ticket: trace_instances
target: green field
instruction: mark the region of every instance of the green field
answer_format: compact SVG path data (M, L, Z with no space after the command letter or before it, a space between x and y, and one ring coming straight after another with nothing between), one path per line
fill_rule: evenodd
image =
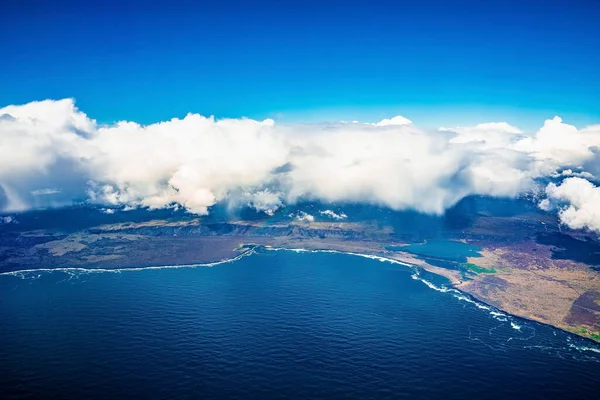
M461 264L461 267L470 271L478 274L481 273L492 274L497 272L494 268L488 269L490 268L484 268L474 264L470 263L465 263Z
M418 243L401 246L388 246L387 249L393 251L399 251L411 253L420 256L437 258L457 262L466 262L467 257L480 257L479 251L481 251L481 248L477 246L461 242L448 240L435 240L422 243Z

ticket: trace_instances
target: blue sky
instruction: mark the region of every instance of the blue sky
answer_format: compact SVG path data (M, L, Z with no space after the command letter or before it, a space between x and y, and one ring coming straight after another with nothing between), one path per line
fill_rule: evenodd
M559 113L568 123L585 124L600 121L600 3L596 1L480 1L331 1L327 2L235 1L194 2L168 1L157 6L131 1L112 2L26 1L4 3L0 18L0 106L50 98L74 97L80 109L103 123L124 119L149 123L195 112L223 117L270 117L285 121L350 119L373 120L400 114L422 125L448 125L503 120L523 126L537 127L543 119Z

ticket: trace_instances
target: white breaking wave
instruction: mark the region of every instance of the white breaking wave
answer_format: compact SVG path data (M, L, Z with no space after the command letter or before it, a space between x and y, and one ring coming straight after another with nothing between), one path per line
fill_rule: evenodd
M356 256L376 260L382 262L387 262L405 266L408 267L414 267L414 265L397 260L370 254L348 252L326 249L315 249L293 248L281 248L269 246L264 246L265 249L271 251L289 251L299 253L325 253L344 254Z
M570 342L569 347L577 350L583 352L585 351L600 354L600 347L580 346L571 343Z
M521 330L522 326L515 323L511 321L510 323L512 328L519 331Z
M255 252L254 248L252 248L230 259L227 259L210 263L203 263L179 265L153 266L129 268L113 268L109 269L105 268L80 268L76 267L58 268L46 268L32 269L4 272L0 273L0 276L14 276L23 279L27 278L32 279L39 279L41 275L34 275L41 273L49 273L60 272L68 274L79 274L77 275L96 273L118 273L134 271L156 270L167 269L191 268L206 267L212 267L237 261L244 257L254 254Z

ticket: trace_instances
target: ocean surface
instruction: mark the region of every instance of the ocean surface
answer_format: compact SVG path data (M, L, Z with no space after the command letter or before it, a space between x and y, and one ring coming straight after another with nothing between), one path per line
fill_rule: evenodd
M109 271L59 270L0 274L0 398L21 398L204 398L312 398L434 398L438 399L493 398L597 398L600 388L600 345L544 325L509 316L452 289L444 289L444 279L400 264L347 254L260 249L235 261L207 266Z

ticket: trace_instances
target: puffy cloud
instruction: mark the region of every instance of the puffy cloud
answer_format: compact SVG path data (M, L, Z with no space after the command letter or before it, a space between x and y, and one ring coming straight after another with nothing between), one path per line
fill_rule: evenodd
M565 169L567 170L557 171L550 175L554 178L566 177L571 176L584 178L590 180L591 180L595 179L594 175L586 171L574 171L571 169Z
M233 207L248 205L268 214L299 199L377 203L396 209L410 208L429 213L441 213L467 195L516 196L535 187L536 179L578 163L591 162L600 132L597 125L579 130L556 119L547 121L536 135L528 136L507 123L491 123L433 131L419 129L407 119L399 116L371 124L359 123L278 125L272 120L230 119L217 120L194 114L147 126L125 121L106 126L98 124L77 108L71 99L56 101L48 100L0 109L0 211L19 210L35 207L59 206L76 201L90 201L114 207L183 207L192 213L205 214L216 202L227 202Z
M575 126L564 123L561 118L555 117L552 119L546 120L542 128L532 137L528 137L524 138L515 144L515 149L529 154L536 159L541 173L546 174L560 167L578 167L592 159L595 155L595 150L600 144L600 125L594 125L578 130Z
M183 119L177 119L144 127L136 123L122 122L110 127L100 127L89 136L97 152L96 156L88 162L91 180L104 183L95 193L95 198L113 204L132 204L156 208L179 204L194 213L207 214L207 208L219 201L226 200L231 191L253 190L269 182L272 170L285 163L288 151L284 137L273 130L273 120L267 120L260 122L246 119L236 120L216 120L194 114L190 114ZM262 204L267 199L264 193L255 203Z
M372 125L379 126L391 126L408 125L412 124L412 121L402 116L396 116L389 119L384 119ZM354 124L358 121L353 121Z
M274 215L275 211L284 205L282 200L283 194L280 192L273 192L268 189L244 193L238 197L244 204L269 215ZM238 198L237 196L229 200L233 206L240 205L234 201Z
M290 217L295 218L295 220L302 222L314 222L315 220L314 216L305 212L301 211L296 214L297 215L291 214L290 213Z
M84 173L81 161L91 156L93 148L83 135L93 130L95 123L75 108L71 99L66 100L34 102L19 106L10 106L0 109L0 165L0 209L11 210L21 210L33 207L66 205L76 199L81 199L85 197L84 183L81 179ZM48 192L49 183L52 188L63 187L61 194Z
M538 204L539 208L545 211L552 211L554 207L553 207L552 203L549 199L545 198L546 199L542 199Z
M540 207L546 210L552 209L552 203L556 203L559 208L559 216L562 222L573 229L579 229L586 228L600 233L600 188L588 181L578 177L571 177L566 179L559 185L550 182L546 189L547 199L542 200Z
M519 139L521 138L523 132L516 127L512 126L505 122L495 122L493 123L483 123L472 127L440 128L443 131L450 131L458 134L449 141L452 143L468 143L477 144L486 148L508 148Z
M338 214L331 210L325 210L319 212L320 214L328 217L335 220L342 220L347 219L347 215L344 213L343 212Z
M121 122L111 126L99 126L76 108L71 100L32 103L0 109L0 115L9 115L0 121L0 185L5 198L3 209L17 210L33 207L55 205L88 198L98 202L115 205L120 204L156 208L179 204L193 212L204 214L211 205L226 198L229 191L256 187L266 182L271 170L285 161L288 149L283 142L285 138L273 132L273 121L233 120L216 120L192 114L183 118L146 126L130 122Z
M435 134L429 134L409 125L382 128L366 126L314 129L294 142L295 147L303 150L290 155L291 170L287 176L289 184L288 201L292 202L305 197L331 201L359 201L379 203L397 209L414 207L426 212L438 213L464 196L463 189L457 186L450 188L452 180L461 172L462 155L460 149L450 150L446 141L437 139Z
M468 164L464 171L469 178L471 191L475 193L496 196L507 196L512 197L529 190L534 186L533 181L541 175L532 168L534 160L528 155L515 149L515 144L525 136L521 130L505 122L481 123L472 127L440 128L441 131L452 132L456 135L449 139L449 143L460 146L469 153Z

